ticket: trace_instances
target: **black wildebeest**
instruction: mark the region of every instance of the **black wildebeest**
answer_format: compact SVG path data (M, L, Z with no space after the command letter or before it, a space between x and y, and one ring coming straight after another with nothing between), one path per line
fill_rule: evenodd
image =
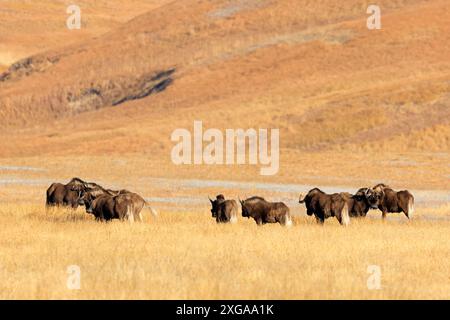
M86 212L94 215L96 219L102 221L109 221L113 219L127 220L133 222L136 220L141 222L143 221L141 212L144 207L148 208L153 215L156 216L157 212L147 204L147 203L140 195L131 192L121 193L115 195L111 195L107 193L94 193L86 192L83 196L84 204L86 208Z
M217 195L215 200L211 200L209 197L212 207L211 211L213 219L214 217L217 223L237 223L238 207L236 200L225 200L225 197L221 194Z
M403 212L408 219L412 218L414 211L414 197L408 190L396 191L384 184L378 184L372 188L368 189L365 195L368 201L372 208L381 210L382 214L382 218L385 219L387 213L398 213Z
M47 207L54 206L66 206L75 209L79 206L79 200L86 186L86 182L78 178L73 178L66 185L59 183L54 183L47 189L46 196L46 203Z
M267 202L264 198L255 196L247 199L243 201L239 199L242 209L242 216L248 218L252 217L258 225L262 225L268 223L278 223L285 226L292 226L292 221L289 208L285 204L281 202Z
M317 188L315 188L310 190L307 194L300 194L299 199L299 203L305 203L307 211L307 215L315 215L316 219L319 223L324 223L325 219L332 217L336 217L340 224L345 226L349 224L350 222L348 207L348 204L344 197L337 193L333 194L327 194Z
M339 194L344 198L344 200L347 202L349 215L351 217L365 217L370 209L370 205L365 195L368 188L361 188L353 195L349 193L343 192Z

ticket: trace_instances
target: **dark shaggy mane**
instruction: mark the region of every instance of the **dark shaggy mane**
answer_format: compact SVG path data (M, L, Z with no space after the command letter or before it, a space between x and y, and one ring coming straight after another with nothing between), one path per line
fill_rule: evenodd
M324 192L320 189L316 187L312 189L307 193L309 193L315 191L317 191L323 194L325 194L325 192Z

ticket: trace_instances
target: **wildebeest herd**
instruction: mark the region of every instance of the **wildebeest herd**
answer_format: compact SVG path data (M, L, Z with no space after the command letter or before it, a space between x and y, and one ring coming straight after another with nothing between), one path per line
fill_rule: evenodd
M134 221L142 221L142 216L141 212L143 208L148 208L152 214L156 216L157 212L147 204L147 202L138 194L125 190L116 190L106 189L96 183L90 182L86 182L78 178L73 178L68 184L64 185L60 183L53 183L47 190L46 203L47 207L58 206L63 206L77 209L79 205L85 206L86 212L94 215L96 220L105 221L116 219Z
M396 191L384 184L379 184L371 188L361 188L354 194L344 192L331 194L327 194L317 188L313 188L309 192L300 194L299 203L305 204L308 217L314 215L318 223L323 224L325 220L331 217L335 217L341 225L347 226L350 222L350 218L358 218L365 217L370 209L380 209L384 220L387 213L398 213L403 212L409 220L414 212L414 197L408 190ZM138 194L125 190L116 190L106 189L96 183L84 181L78 178L74 178L67 184L54 183L47 189L46 207L57 206L69 207L75 209L79 206L85 206L86 212L94 215L97 220L104 221L115 219L134 221L142 221L141 209L146 208L156 217L157 212ZM284 226L292 226L292 220L289 207L282 202L270 202L261 197L256 196L243 200L239 199L242 217L253 218L258 225L270 223L278 223ZM214 200L209 198L212 207L210 212L217 223L236 223L239 209L236 200L226 200L223 194L218 194Z
M346 192L328 194L315 187L305 194L300 194L299 203L305 204L307 215L310 216L314 215L317 221L322 224L327 219L335 216L341 225L348 225L350 222L350 218L365 217L370 209L379 209L382 213L383 220L387 213L398 213L403 212L409 220L414 212L414 196L407 190L397 192L385 184L379 184L371 188L361 188L354 195ZM292 225L292 221L289 209L287 205L281 202L269 202L260 197L252 197L243 201L239 200L241 205L242 217L253 218L258 225L269 223L279 223L286 226ZM212 206L211 213L218 223L237 222L238 208L236 200L225 200L224 196L220 193L215 200L210 200Z

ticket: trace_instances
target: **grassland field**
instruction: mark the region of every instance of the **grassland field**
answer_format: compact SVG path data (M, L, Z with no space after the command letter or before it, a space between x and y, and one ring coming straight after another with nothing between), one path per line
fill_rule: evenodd
M109 223L99 223L81 209L75 212L54 209L47 212L42 205L30 204L0 204L0 221L3 230L0 237L0 298L7 299L324 299L450 299L450 280L448 272L450 218L448 206L427 210L419 210L414 220L395 219L382 222L378 214L370 213L366 219L352 220L349 227L343 228L334 220L327 221L324 226L317 225L314 219L304 216L294 216L294 226L288 229L277 225L256 226L255 221L240 218L237 225L217 225L207 212L178 212L162 211L156 219L146 212L145 222L132 224L116 221ZM69 277L68 268L72 265L80 266L80 290L72 290L67 287ZM368 284L373 264L381 269L381 288L373 289ZM423 219L424 212L447 219L440 221Z
M0 299L450 299L450 13L447 0L376 0L381 9L381 30L367 29L369 0L323 1L295 0L220 0L76 1L81 9L81 30L67 29L67 0L18 1L4 0L0 4L0 240ZM175 165L170 156L174 145L170 135L178 128L192 129L194 121L202 121L205 128L226 129L271 128L280 131L280 168L275 176L261 176L257 165ZM416 214L409 222L403 214L391 214L382 222L379 210L371 210L366 219L352 221L345 229L332 218L322 226L317 225L298 202L299 193L318 186L328 193L356 190L383 182L398 190L408 189L415 195ZM143 224L122 222L99 223L83 211L45 210L45 192L51 182L67 182L74 176L114 189L127 189L141 194L161 214L155 219L145 212ZM287 202L295 219L292 229L270 224L260 228L251 220L240 218L236 225L217 225L210 213L208 198L221 193L233 200L258 195L270 200ZM75 290L68 288L71 266L79 266L81 288ZM145 92L160 80L160 73L169 85L162 91ZM380 271L380 289L371 287L375 268Z

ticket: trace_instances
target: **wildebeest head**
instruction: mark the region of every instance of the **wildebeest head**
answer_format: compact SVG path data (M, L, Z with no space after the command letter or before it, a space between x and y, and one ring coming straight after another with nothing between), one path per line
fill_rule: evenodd
M84 194L86 189L84 185L82 184L77 184L79 183L72 184L71 182L70 186L70 190L76 192L78 195L78 200L77 200L79 205L83 205L84 203L82 199L82 198Z
M353 198L357 201L366 201L366 192L370 189L368 188L360 188L353 196Z
M242 211L241 209L242 213L242 217L246 217L249 218L250 216L248 209L245 204L245 200L240 200L239 198L240 205L241 203Z
M369 206L373 209L377 209L384 195L384 191L376 191L370 188L368 188L365 192L365 198L367 199Z
M92 204L96 197L95 194L92 193L87 190L87 191L83 193L82 197L80 198L80 202L82 202L83 203L79 205L84 205L87 213L93 214L93 208Z
M211 202L212 207L211 209L211 213L213 218L216 218L218 214L218 207L221 202L225 201L225 197L221 194L220 194L216 196L216 200L213 200L208 197L210 202Z

